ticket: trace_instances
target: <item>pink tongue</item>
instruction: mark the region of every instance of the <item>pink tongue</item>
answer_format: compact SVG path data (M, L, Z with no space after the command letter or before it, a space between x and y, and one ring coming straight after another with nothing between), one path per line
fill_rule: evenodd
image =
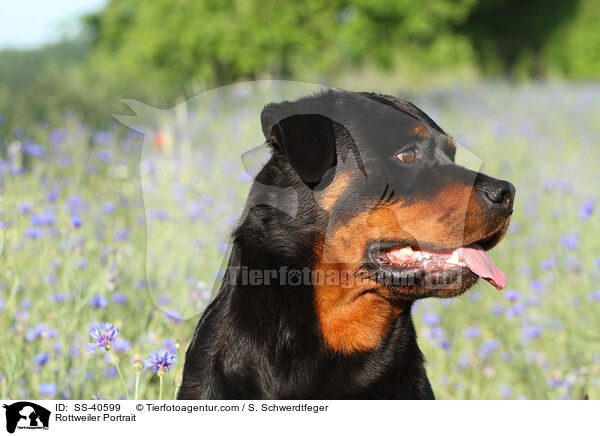
M459 249L459 256L467 265L471 271L489 282L499 290L500 290L506 287L506 276L494 263L487 253L478 244L472 244L471 246L465 247Z

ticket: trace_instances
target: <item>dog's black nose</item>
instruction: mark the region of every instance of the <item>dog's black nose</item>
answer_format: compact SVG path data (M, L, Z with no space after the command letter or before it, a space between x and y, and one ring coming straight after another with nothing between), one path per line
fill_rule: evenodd
M478 177L477 186L478 190L482 193L482 196L489 205L495 208L503 210L509 213L512 212L514 199L516 191L514 185L507 181L495 179L481 175L484 177Z

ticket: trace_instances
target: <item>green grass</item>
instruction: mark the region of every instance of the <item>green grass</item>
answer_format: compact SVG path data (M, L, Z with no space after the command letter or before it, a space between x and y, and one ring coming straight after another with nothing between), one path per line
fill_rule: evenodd
M183 141L174 129L164 148L155 148L154 137L147 133L143 153L141 136L126 134L117 126L108 133L94 133L68 115L60 125L29 125L21 140L5 130L0 137L6 152L0 167L0 291L1 398L60 398L123 397L124 389L108 355L86 353L91 323L113 322L131 346L115 352L131 393L135 378L132 360L137 354L144 358L166 340L176 343L179 363L165 375L163 398L173 398L181 375L183 356L203 307L209 299L216 274L224 258L223 247L249 187L240 154L262 143L258 115L269 94L251 95L231 93L204 106L200 98L187 108L193 115L187 128L197 132L184 159L171 147ZM532 84L514 87L501 83L483 83L437 89L411 98L482 162L482 172L512 181L518 189L512 229L491 255L508 276L508 287L520 293L513 302L483 281L459 299L418 301L414 318L433 387L439 398L600 398L600 302L599 287L600 227L597 209L585 220L579 215L582 204L598 201L597 174L600 155L600 89L594 85ZM139 397L158 398L158 377L146 369L140 376ZM42 383L55 383L58 392L50 397L39 393ZM31 340L31 332L39 322L47 326L43 337ZM96 295L108 299L106 307L94 308L89 300ZM27 140L44 145L44 156L36 155ZM48 353L49 361L41 367L34 362L39 353ZM153 122L164 123L175 112L163 112ZM116 293L126 296L127 303L113 302ZM473 326L479 328L479 337L467 337ZM569 249L565 236L577 238ZM82 220L81 227L73 226L73 216ZM165 312L182 317L183 321L165 316ZM299 93L300 85L288 92Z

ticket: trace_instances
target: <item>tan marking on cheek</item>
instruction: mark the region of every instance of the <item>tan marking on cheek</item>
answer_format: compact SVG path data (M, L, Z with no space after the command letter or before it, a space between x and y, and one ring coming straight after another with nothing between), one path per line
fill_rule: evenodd
M390 293L376 282L355 275L363 259L367 242L378 238L380 230L369 223L369 212L362 212L348 222L336 229L326 243L328 247L319 247L321 257L315 268L328 274L332 272L334 277L347 277L351 280L343 286L339 284L315 284L314 298L316 311L324 340L329 348L339 353L350 354L355 352L373 350L389 333L392 325L397 316L409 307L409 303L393 303L381 296Z
M447 143L450 148L455 148L455 144L454 140L450 137L447 137L446 139Z
M363 261L367 243L379 239L416 241L421 244L442 248L462 245L469 232L481 231L484 226L481 204L475 200L470 186L456 184L443 187L437 196L429 200L408 205L398 204L392 206L361 212L338 228L333 233L318 250L321 254L315 269L334 272L339 277L345 272L356 273ZM393 303L383 296L393 297L390 290L369 279L355 277L351 287L337 284L317 284L314 291L315 307L324 341L334 351L346 354L375 349L388 334L396 317L410 307L409 303Z
M351 174L346 173L337 175L331 184L326 188L322 192L318 197L318 202L321 207L329 212L337 200L343 193L347 188L349 184L353 177L353 175Z

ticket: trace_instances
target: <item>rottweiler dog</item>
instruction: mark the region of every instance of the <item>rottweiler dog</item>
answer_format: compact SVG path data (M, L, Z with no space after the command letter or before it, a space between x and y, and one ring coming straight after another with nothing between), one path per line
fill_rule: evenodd
M244 217L233 233L229 262L220 291L201 317L186 356L179 399L434 399L411 317L412 302L425 297L452 297L463 293L482 276L498 289L505 287L505 277L486 253L504 237L512 213L515 189L511 183L474 172L455 163L456 144L432 119L410 102L387 95L328 90L295 100L268 104L261 113L262 129L273 152L252 185Z

